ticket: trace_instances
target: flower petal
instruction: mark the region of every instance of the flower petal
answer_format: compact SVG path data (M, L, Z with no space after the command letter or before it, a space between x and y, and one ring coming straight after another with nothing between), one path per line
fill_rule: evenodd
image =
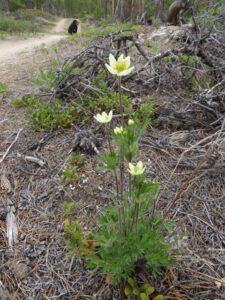
M114 56L110 53L109 56L109 63L112 68L116 62L116 60Z
M134 67L132 67L128 69L118 73L118 76L125 76L129 74L133 71Z
M97 120L96 121L100 122L101 117L100 119L98 115L97 115L93 117Z
M137 164L138 169L142 169L143 168L143 164L142 161L139 161Z
M112 67L107 64L105 64L105 65L109 72L113 75L117 75L118 72L116 72L118 71L112 68Z
M112 110L108 113L110 114L108 115L111 122L111 120L113 115L113 111Z
M129 163L129 170L128 171L132 174L134 170L134 165L131 163Z
M124 54L121 54L118 59L117 61L124 61Z
M128 69L129 68L131 63L130 58L129 56L124 59L126 65L126 69Z

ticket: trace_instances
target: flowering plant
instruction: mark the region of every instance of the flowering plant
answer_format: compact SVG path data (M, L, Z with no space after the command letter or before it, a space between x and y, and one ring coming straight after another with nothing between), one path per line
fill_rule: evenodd
M139 141L142 134L148 121L148 117L139 122L134 112L126 124L124 119L121 93L121 77L130 73L133 69L130 65L130 57L125 58L122 54L117 61L110 53L109 60L110 64L106 66L110 73L118 76L119 98L119 103L121 120L121 124L113 129L112 137L109 136L110 128L110 124L113 114L111 110L108 114L104 112L93 117L96 121L106 126L106 130L108 142L108 151L100 156L104 169L111 172L115 180L116 191L113 204L109 206L98 218L98 230L91 233L94 246L88 252L86 259L89 266L100 268L103 273L107 274L108 280L115 284L127 279L134 274L136 265L142 260L154 275L158 273L160 267L168 265L174 261L170 254L170 248L165 239L167 223L160 215L155 214L155 210L154 203L158 192L159 186L157 182L148 182L145 177L145 171L146 167L141 160L133 164L137 159Z

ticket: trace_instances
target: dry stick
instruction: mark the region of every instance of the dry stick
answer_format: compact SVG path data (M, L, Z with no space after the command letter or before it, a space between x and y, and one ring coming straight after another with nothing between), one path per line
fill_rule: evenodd
M204 157L198 164L194 170L192 172L186 181L183 185L178 191L167 209L165 213L163 218L165 219L167 217L170 210L173 206L175 203L188 188L191 181L194 177L205 162L208 161L208 160L211 155L213 151L214 147L213 146L215 145L212 145L207 151Z
M0 121L0 125L1 124L7 121L9 119L4 119Z
M41 167L42 167L47 163L42 160L36 157L29 156L25 156L19 153L17 153L17 155L19 158L23 158L24 160L32 162L37 164Z
M10 150L16 142L18 140L19 136L23 129L24 128L20 128L18 132L17 133L16 137L9 147L8 148L4 154L0 161L0 163L2 163L8 154Z
M18 242L18 229L16 219L14 212L15 212L15 208L12 206L10 206L9 211L6 218L7 228L7 232L8 244L9 250L13 250L13 246Z

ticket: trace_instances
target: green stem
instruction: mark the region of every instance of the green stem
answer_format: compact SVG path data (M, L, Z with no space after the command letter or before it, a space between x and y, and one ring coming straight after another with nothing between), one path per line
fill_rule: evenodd
M134 212L133 218L132 229L135 225L137 231L138 222L139 212L140 205L139 200L140 199L135 199L135 203ZM140 185L137 177L134 184L135 187L135 184L137 189L141 188L138 186Z
M122 205L121 210L122 208L123 221L124 229L124 233L126 236L126 226L125 213L123 201L124 195L124 158L123 149L120 149L120 162L119 166L120 174L120 198ZM121 77L118 77L118 83L119 101L120 113L122 117L122 124L124 127L124 112L122 100L121 80Z
M115 170L114 174L116 186L117 202L119 218L119 223L121 233L122 231L122 205L119 195L119 184L117 174ZM113 149L111 143L109 134L108 129L107 127L106 130L105 129L108 145L110 153L111 154L113 153Z
M120 113L122 117L122 125L124 126L125 123L124 118L124 109L122 101L122 96L121 81L121 77L118 77L118 85L119 95L119 99Z

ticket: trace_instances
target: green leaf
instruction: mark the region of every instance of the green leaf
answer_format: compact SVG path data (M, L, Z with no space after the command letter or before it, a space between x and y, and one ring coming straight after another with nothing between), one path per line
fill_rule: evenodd
M136 295L140 295L140 291L139 291L138 287L134 287L136 288L133 288L133 294Z
M155 197L159 188L159 184L157 183L151 182L147 183L149 182L143 182L142 186L140 187L139 192L141 194L150 193L151 191L151 194Z
M100 159L104 165L104 169L110 170L111 171L115 171L118 165L118 157L116 153L114 152L110 153L104 154L100 156Z
M126 286L124 290L125 295L127 296L131 295L133 291L131 287L127 285Z
M8 92L8 88L7 87L4 83L0 82L0 93L4 93Z
M145 293L141 293L140 296L141 299L144 300L149 300L149 298L147 294Z
M163 295L159 295L155 297L154 296L153 300L164 300L164 296Z
M127 280L130 286L134 288L135 286L136 288L136 283L134 279L132 278L128 278L128 280Z
M155 288L150 285L152 284L146 283L142 285L140 289L142 290L140 291L144 291L147 295L151 295L155 290Z

